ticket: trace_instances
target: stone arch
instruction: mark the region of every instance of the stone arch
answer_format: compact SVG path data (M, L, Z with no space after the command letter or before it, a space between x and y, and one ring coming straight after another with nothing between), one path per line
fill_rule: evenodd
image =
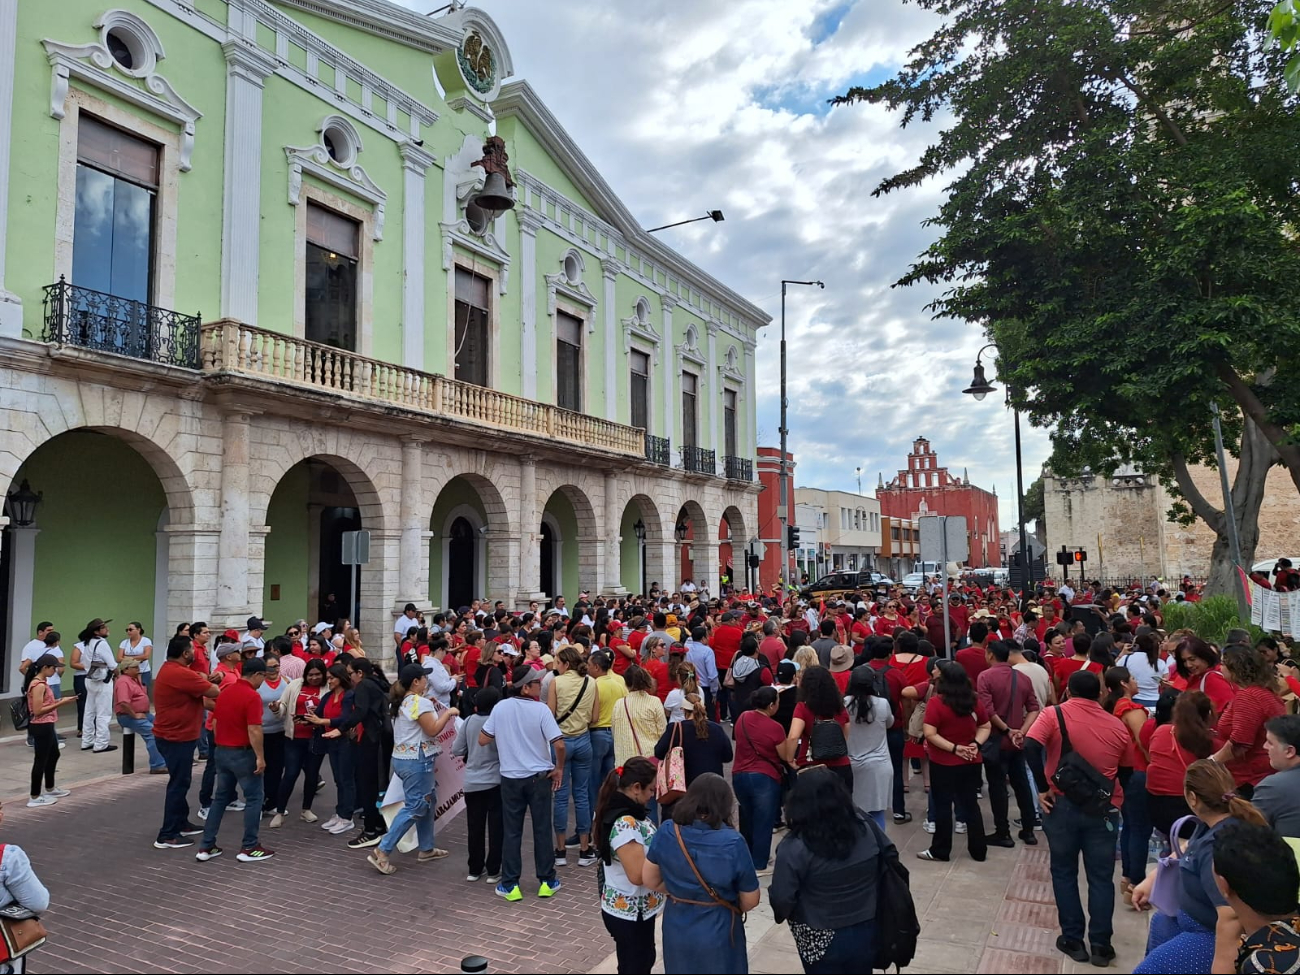
M688 497L680 506L674 520L674 539L677 543L679 551L678 559L674 564L678 571L677 584L690 577L698 587L717 588L712 566L716 564L716 542L711 535L706 514L700 502Z
M451 585L453 572L470 572L469 588L474 592L474 598L504 598L512 590L512 524L503 494L491 478L477 471L446 471L447 476L438 484L429 508L428 595L432 604L447 609L454 608L449 601L453 595L463 596L463 587ZM453 530L458 519L468 523L474 532L472 558L466 560L459 544L453 549Z
M665 556L665 545L672 540L671 527L666 526L659 507L648 494L638 492L632 495L624 505L619 532L622 540L620 553L621 583L629 592L646 593L653 582L662 582L667 573L667 562ZM638 521L645 527L645 539L638 539L635 527Z
M748 578L746 561L749 539L746 533L745 522L742 512L735 505L729 505L723 510L718 523L718 561L719 583L725 578L730 586L739 588Z
M502 492L490 477L480 472L450 469L442 472L443 476L436 484L431 496L430 511L436 507L443 493L453 481L460 480L473 489L482 508L482 516L490 534L509 534L515 531L515 522ZM431 530L438 531L441 526L430 523Z
M595 508L585 490L571 482L559 483L546 494L536 529L539 533L544 522L550 525L552 531L557 533L558 555L561 571L561 578L557 585L558 592L546 595L563 594L572 606L578 593L569 590L576 586L578 591L595 592L599 572L600 550L600 526ZM564 524L568 510L572 512L575 532L566 532Z
M394 491L383 492L367 471L382 472L387 465L382 462L388 458L379 456L378 444L328 430L325 437L315 438L308 430L293 446L284 444L264 457L253 457L250 475L250 525L265 525L271 499L284 476L303 461L315 461L327 464L343 478L355 498L364 526L371 531L384 533L397 528L397 517L388 510L396 500ZM400 471L400 452L394 449L396 470ZM395 480L400 488L400 473Z

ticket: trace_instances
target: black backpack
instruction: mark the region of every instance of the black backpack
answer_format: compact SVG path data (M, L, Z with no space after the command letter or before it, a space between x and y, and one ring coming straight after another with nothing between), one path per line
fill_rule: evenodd
M896 847L887 853L887 845L892 848L892 842L876 823L868 818L871 828L875 833L881 852L877 891L876 925L877 929L875 957L870 966L871 970L887 971L892 965L896 972L911 965L916 953L920 929L919 920L910 890L910 873L898 858Z

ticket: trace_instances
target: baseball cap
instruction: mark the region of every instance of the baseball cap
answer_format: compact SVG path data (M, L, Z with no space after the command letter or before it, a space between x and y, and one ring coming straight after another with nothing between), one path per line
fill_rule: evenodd
M513 684L514 687L521 689L531 683L542 681L542 672L531 667L527 667L526 672L514 679Z
M264 630L269 627L271 621L262 619L256 616L250 616L247 620L246 629L251 630L259 629Z
M226 656L232 653L242 653L242 645L238 642L227 642L216 647L215 652L216 657L219 658Z
M398 674L398 681L404 686L409 688L413 682L426 675L426 671L422 664L414 663L408 663L403 665Z

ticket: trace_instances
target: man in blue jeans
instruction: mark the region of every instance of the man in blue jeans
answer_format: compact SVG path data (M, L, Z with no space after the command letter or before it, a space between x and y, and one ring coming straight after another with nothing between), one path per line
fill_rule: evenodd
M201 863L221 856L223 851L215 844L224 813L236 796L236 783L245 795L243 836L237 858L240 862L261 862L273 858L274 852L260 845L259 834L263 803L263 775L266 765L263 747L262 701L258 691L266 676L266 664L263 658L252 657L242 662L241 677L223 689L214 707L213 760L216 767L216 793L207 818L200 850L195 855Z
M536 874L539 882L538 897L550 897L562 887L555 874L555 855L552 847L553 795L562 782L565 759L564 737L549 707L540 700L541 672L526 665L514 669L510 686L511 695L495 706L480 732L479 744L486 747L495 740L500 758L503 830L501 882L496 887L497 895L512 903L523 899L519 884L522 868L522 836L525 811L531 815Z
M164 819L153 847L164 850L184 848L194 845L188 837L201 833L203 829L189 822L188 791L191 783L193 760L205 709L219 694L219 689L193 668L194 650L191 638L183 635L172 638L167 649L167 659L154 679L155 711L153 729L155 744L165 763L169 777L166 793Z
M1101 683L1095 672L1077 671L1068 678L1068 699L1063 705L1042 709L1024 741L1043 813L1043 828L1049 844L1051 877L1061 931L1056 948L1078 962L1104 967L1116 956L1111 943L1113 931L1115 852L1123 794L1118 779L1120 767L1127 759L1131 737L1124 723L1100 707ZM1093 813L1059 791L1052 783L1063 757L1073 751L1113 785L1109 806L1100 814ZM1088 890L1088 914L1085 918L1078 885L1078 864L1082 855Z

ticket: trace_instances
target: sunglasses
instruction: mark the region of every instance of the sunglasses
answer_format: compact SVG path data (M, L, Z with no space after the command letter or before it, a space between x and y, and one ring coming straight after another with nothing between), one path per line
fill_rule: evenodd
M287 635L293 637L300 635L300 631L296 630L290 630Z

